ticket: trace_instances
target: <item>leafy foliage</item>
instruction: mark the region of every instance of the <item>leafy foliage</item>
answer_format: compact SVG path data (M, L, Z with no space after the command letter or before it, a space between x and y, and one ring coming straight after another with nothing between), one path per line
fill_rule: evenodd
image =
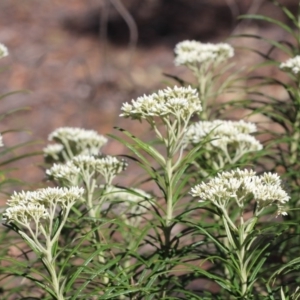
M122 128L115 128L117 132L109 136L126 146L129 152L121 157L113 157L99 151L107 139L94 132L76 128L61 128L51 135L56 143L44 149L46 172L48 178L57 188L18 193L11 196L3 216L6 220L0 241L8 246L0 249L1 299L147 299L299 299L299 222L298 205L299 201L300 117L300 77L294 69L289 70L273 57L275 50L283 52L291 58L300 55L300 25L296 16L279 3L274 1L296 27L296 31L287 25L265 16L249 15L242 17L272 23L281 28L294 39L294 43L270 40L256 35L240 36L262 40L270 45L267 53L253 50L265 60L250 70L256 74L247 73L248 86L243 89L245 99L235 99L214 107L218 96L237 89L238 72L226 76L233 66L228 60L232 55L231 48L223 44L215 46L186 41L180 44L183 57L176 59L194 74L196 83L187 83L174 75L168 75L184 86L169 88L124 104L121 110L124 117L148 123L155 136L155 140L147 141ZM271 125L278 125L284 133L258 128L269 136L263 150L253 136L246 136L255 131L254 124L243 122L233 124L216 119L236 108L245 108L253 115L266 117ZM128 165L123 159L143 169L145 175L138 186L121 186L115 184ZM264 67L280 68L288 75L286 81L257 75ZM289 97L284 101L264 92L263 87L274 85L282 87ZM188 135L193 125L199 132ZM12 148L2 150L3 155L12 152ZM274 173L280 171L285 183ZM288 201L288 215L283 209ZM233 136L234 126L240 126ZM195 126L197 117L202 122ZM224 54L220 49L231 50ZM281 216L276 218L276 209ZM259 145L254 151L253 144ZM146 182L147 192L143 191ZM9 159L0 164L4 166Z

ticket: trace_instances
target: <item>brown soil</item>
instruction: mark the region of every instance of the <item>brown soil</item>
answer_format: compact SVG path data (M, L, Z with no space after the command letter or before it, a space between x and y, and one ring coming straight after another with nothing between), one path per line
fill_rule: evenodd
M143 1L144 5L138 0L123 1L125 7L135 20L139 30L139 39L133 53L128 47L128 29L120 13L112 5L107 14L108 39L101 39L101 23L98 18L103 15L103 2L94 0L50 1L31 0L27 1L13 0L0 0L0 42L8 46L11 55L0 61L0 66L9 68L0 74L0 93L26 89L31 92L12 95L2 102L1 111L22 106L28 106L32 109L1 121L1 131L11 128L27 128L30 132L30 136L27 132L7 134L4 141L6 145L33 140L42 140L41 144L29 147L25 150L41 150L50 132L60 126L77 126L94 129L103 134L112 133L114 125L125 127L140 136L147 131L147 127L119 118L121 104L142 94L150 92L175 82L163 76L163 72L189 78L188 74L184 68L174 68L172 48L176 43L184 39L195 39L214 42L221 41L232 32L248 32L278 39L284 38L283 32L259 23L243 22L237 28L236 15L249 11L252 1L231 1L219 0L212 1L154 0ZM24 160L16 165L21 168L17 175L23 179L34 183L44 174L34 165L42 162L42 157ZM242 55L238 53L236 57L237 68L246 65L250 65L260 59L255 55ZM263 1L260 12L285 20L284 16L267 1ZM106 153L115 154L125 153L125 149L119 144L112 141L106 148ZM249 39L238 39L232 43L239 46L257 46ZM295 1L285 0L291 9L295 10ZM117 3L110 0L106 3Z

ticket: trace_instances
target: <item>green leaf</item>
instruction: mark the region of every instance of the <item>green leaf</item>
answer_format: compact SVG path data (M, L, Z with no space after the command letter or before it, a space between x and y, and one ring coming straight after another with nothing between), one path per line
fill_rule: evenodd
M0 101L12 95L22 93L32 93L28 90L18 90L10 92L0 95Z
M268 39L261 36L250 34L238 34L240 35L235 35L232 37L237 38L250 38L259 40L263 41L272 46L282 51L291 57L293 56L293 52L291 48L290 50L290 47L283 46L286 44L289 46L289 44L281 42L276 41L272 39ZM268 60L275 62L270 56L269 56L272 51L273 50L269 50L269 53L265 54L259 50L255 49L256 48L242 47L237 47L240 49L246 49L258 54L260 56Z
M144 142L127 131L121 128L117 127L114 128L116 129L123 133L127 136L134 141L134 144L130 144L113 135L107 135L113 138L118 140L125 145L130 147L130 151L131 150L136 154L139 149L143 150L147 153L158 162L161 167L165 166L165 158L151 146Z
M247 19L264 21L269 23L277 25L281 28L287 32L292 36L296 38L296 34L295 34L294 30L287 25L282 22L279 21L270 17L264 16L265 15L253 14L249 14L245 15L239 16L239 19Z

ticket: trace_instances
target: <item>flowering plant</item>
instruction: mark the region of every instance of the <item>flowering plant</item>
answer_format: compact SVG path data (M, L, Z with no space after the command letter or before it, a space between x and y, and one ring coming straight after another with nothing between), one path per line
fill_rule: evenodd
M256 125L252 123L243 121L231 121L216 120L212 121L201 121L191 124L187 129L185 136L187 147L190 148L206 140L206 143L202 146L205 150L204 155L204 159L209 157L208 163L210 164L209 169L213 168L217 171L222 169L228 166L231 167L238 162L248 153L260 151L263 147L261 143L249 134L255 132L256 132ZM195 162L195 164L202 172L206 173L204 166L203 160L200 155Z
M221 80L221 76L233 66L227 61L234 56L234 48L230 45L226 43L213 44L211 43L203 43L196 41L185 40L176 45L174 51L175 55L174 64L177 66L186 66L193 74L197 81L196 87L198 88L199 97L202 102L203 109L200 115L203 121L207 120L213 116L213 106L217 105L216 100L217 96L229 91L230 86L236 81L236 75L234 71L232 75L227 75L227 78Z
M288 141L278 139L277 144L261 141L257 124L243 120L233 121L214 118L212 104L218 96L227 92L233 77L228 78L218 85L225 71L232 67L228 60L234 56L233 47L226 43L206 44L195 41L183 41L175 46L175 64L192 71L198 82L194 85L169 87L124 103L119 117L147 123L156 137L151 143L119 127L117 133L109 136L127 147L129 151L126 155L112 156L103 151L108 139L95 131L69 127L58 128L49 135L49 140L55 142L44 148L45 172L47 183L55 186L29 191L15 192L8 200L2 215L4 225L19 237L17 244L22 251L19 259L12 259L8 253L1 254L0 279L3 284L3 299L12 299L16 296L63 300L80 299L196 299L297 299L299 294L291 275L299 265L299 254L295 252L299 234L299 218L296 213L298 199L295 195L299 192L298 168L299 120L299 82L297 67L297 57L276 66L295 80L293 87L287 89L294 105L291 119L282 118L270 113L267 102L262 103L253 96L252 113L259 112L281 124L288 134ZM144 175L134 184L128 184L133 174L131 167L143 169ZM26 279L19 287L11 288L6 277ZM281 178L286 176L293 190L289 191ZM280 174L280 166L284 166L286 173ZM125 184L122 180L124 175L128 177Z

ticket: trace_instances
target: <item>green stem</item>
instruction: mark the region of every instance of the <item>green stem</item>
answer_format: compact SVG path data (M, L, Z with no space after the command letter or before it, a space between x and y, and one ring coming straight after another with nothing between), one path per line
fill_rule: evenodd
M294 131L292 135L292 141L290 147L290 162L291 164L295 164L297 162L298 150L300 138L299 125L300 127L300 111L298 111L296 117L295 124L294 122L293 129Z
M96 185L96 181L90 174L86 174L84 179L86 187L87 195L87 200L88 212L89 216L95 220L97 216L97 205L96 208L93 204L93 198L94 192ZM94 232L93 230L93 237L92 241L97 251L100 249L102 240L98 231L99 230L95 230ZM99 253L97 256L99 263L103 264L104 266L105 262L106 262L102 251L99 251ZM109 281L109 279L105 274L103 278L103 283L107 284Z
M238 243L232 238L230 230L227 230L227 237L225 240L226 247L229 243L231 248L230 252L235 252L237 256L238 260L238 266L240 277L239 279L241 283L241 291L242 299L246 299L248 292L249 294L248 287L248 273L246 259L247 251L245 242L248 235L251 231L257 219L256 217L250 222L245 223L242 214L240 217L240 225L237 227L233 224L229 217L227 213L224 208L223 213L223 221L225 226L229 226L235 233L238 232ZM228 270L226 270L224 274L228 275Z
M69 143L70 142L66 139L64 139L63 138L62 143L65 147L68 158L67 160L71 160L73 157L74 156L70 146Z
M203 66L202 66L198 68L200 69L195 70L194 73L198 81L199 96L201 101L202 101L202 110L200 114L200 119L202 120L206 120L208 119L207 110L207 104L206 85L206 77L203 71Z
M167 187L166 194L167 207L166 220L166 226L169 226L173 217L173 196L172 177L173 173L172 162L172 158L168 158L166 162L166 183Z
M245 231L244 221L243 217L240 218L239 235L239 242L240 246L238 250L237 249L237 254L239 262L240 274L241 278L242 294L243 298L247 294L248 290L248 280L247 267L245 264L245 258L246 252L245 241L248 234L246 230Z
M47 267L47 271L48 271L51 278L51 284L57 300L63 300L65 299L63 295L63 293L60 287L60 282L59 277L56 272L55 263L55 258L53 258L52 253L53 241L50 236L46 236L46 246L45 257L43 257L43 261Z
M297 25L298 29L298 48L300 45L300 3L299 1L298 8L298 25L297 23L298 27Z

